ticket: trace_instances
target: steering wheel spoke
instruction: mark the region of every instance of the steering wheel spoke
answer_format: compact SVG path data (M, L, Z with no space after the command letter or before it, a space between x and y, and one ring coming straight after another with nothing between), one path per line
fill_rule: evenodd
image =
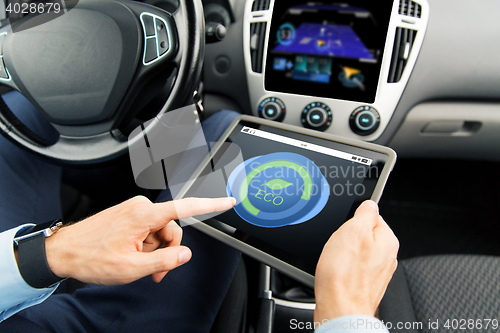
M140 16L141 23L143 28L144 36L144 49L142 61L142 65L147 67L159 62L167 61L171 59L175 56L177 49L177 38L175 28L172 20L170 17L164 18L149 12L143 12Z

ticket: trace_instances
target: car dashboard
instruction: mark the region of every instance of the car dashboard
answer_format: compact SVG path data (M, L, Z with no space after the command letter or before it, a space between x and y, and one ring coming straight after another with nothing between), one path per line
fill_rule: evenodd
M280 119L274 114L268 114L277 108L283 114L282 121L293 125L306 127L347 137L370 141L376 140L386 128L408 80L424 38L428 14L428 2L402 4L387 2L383 8L379 3L368 10L362 7L362 1L356 6L346 5L329 5L310 3L304 6L298 3L294 6L286 5L273 16L273 8L278 7L279 1L271 1L269 10L255 10L252 2L247 2L244 19L243 45L245 52L245 62L253 115L271 119ZM287 40L278 35L290 34Z
M300 8L301 2L250 0L246 1L228 1L225 5L233 20L228 28L227 37L219 43L207 45L204 70L205 106L209 113L222 108L235 109L243 113L342 136L392 146L400 157L469 159L496 161L500 158L500 146L489 144L497 141L495 134L500 128L496 89L500 88L494 73L498 64L494 59L499 53L498 47L489 41L497 39L498 29L493 29L496 4L492 1L482 1L472 6L464 1L457 3L450 1L399 0L386 2L384 9L380 11L381 5L363 7L363 1L345 3L327 8L320 2L308 2L309 8ZM471 17L480 17L491 24L461 24L471 21ZM378 44L370 42L370 33L376 38L376 32L384 36ZM351 35L337 36L339 27L348 27ZM328 51L328 47L335 43L347 45L343 48ZM378 25L373 27L363 24L362 20L375 21ZM278 41L279 37L294 34L295 41L289 39ZM332 21L323 18L325 12L331 13ZM356 49L356 40L366 47ZM206 1L205 6L212 6L214 2ZM321 33L335 37L322 37ZM480 8L492 8L488 12ZM348 20L340 16L352 16ZM280 13L275 15L275 7Z

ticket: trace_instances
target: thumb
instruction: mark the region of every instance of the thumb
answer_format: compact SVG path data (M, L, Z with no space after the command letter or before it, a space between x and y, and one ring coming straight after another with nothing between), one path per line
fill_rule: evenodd
M141 275L144 276L170 271L184 264L190 260L192 255L191 251L188 247L182 246L175 246L171 247L161 248L151 252L144 252L138 253L138 267L141 271Z
M368 227L372 229L376 227L378 223L379 211L378 205L374 201L368 200L362 203L357 209L354 215L354 219L357 220L358 225L363 228Z

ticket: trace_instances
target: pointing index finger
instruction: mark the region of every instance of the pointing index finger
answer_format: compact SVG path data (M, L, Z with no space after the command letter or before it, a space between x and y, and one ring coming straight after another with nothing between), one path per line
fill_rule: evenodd
M236 201L233 197L229 197L227 198L219 198L215 199L207 198L189 198L161 203L155 205L154 211L160 213L163 218L165 225L172 220L184 219L189 217L223 211L230 209L235 205Z

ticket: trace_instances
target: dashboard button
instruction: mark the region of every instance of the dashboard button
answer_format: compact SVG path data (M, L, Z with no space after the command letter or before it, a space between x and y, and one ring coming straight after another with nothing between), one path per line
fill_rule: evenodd
M156 20L157 33L159 50L159 55L162 55L168 51L169 47L169 40L167 31L167 27L165 25L161 20L157 19Z
M328 106L323 103L317 102L308 105L303 109L302 114L302 118L301 120L304 127L323 131L327 129L332 123L333 118L333 114L331 110Z
M282 121L284 118L286 110L285 104L279 99L274 97L270 97L263 100L259 105L259 116L265 119L276 121Z
M357 134L362 136L366 136L371 134L375 132L378 128L380 123L380 116L376 109L372 107L367 106L363 106L358 108L352 113L349 121L352 131Z
M263 113L263 114L265 118L274 120L275 118L279 116L279 106L274 103L270 103L264 108Z
M308 113L307 117L307 121L310 126L315 128L318 127L322 127L324 124L327 117L326 111L320 108L315 108L317 109L313 109Z
M356 126L361 129L364 130L369 130L373 128L374 125L375 127L376 122L375 115L370 111L362 111L356 118Z
M144 60L145 63L148 63L152 61L157 58L158 58L156 40L156 38L148 38L146 41L146 46Z
M144 25L146 36L154 36L155 34L154 20L152 16L148 15L143 15L142 18Z

